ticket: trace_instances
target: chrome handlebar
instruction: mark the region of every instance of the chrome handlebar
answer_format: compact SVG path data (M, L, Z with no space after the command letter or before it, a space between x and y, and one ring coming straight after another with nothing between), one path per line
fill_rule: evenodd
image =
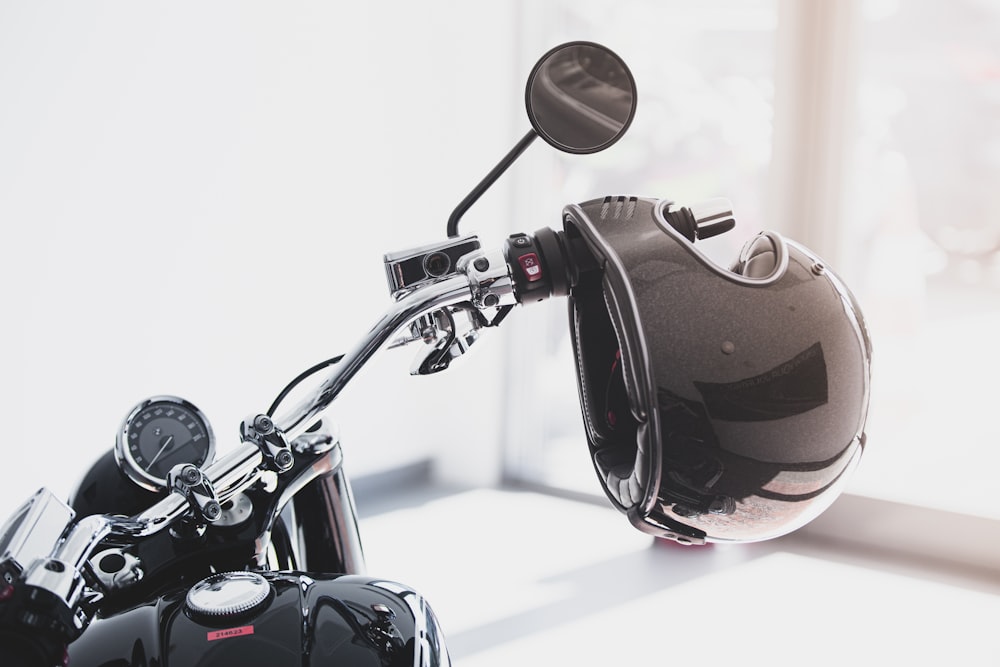
M45 590L62 601L71 612L79 630L87 623L79 608L85 589L84 573L88 562L101 542L110 537L132 541L151 536L187 517L205 519L183 494L172 492L145 511L132 517L97 515L82 518L74 523L74 512L43 488L0 531L0 566L12 564L21 571L21 579L27 586ZM316 392L274 421L274 427L289 442L304 434L366 362L400 330L429 313L449 308L474 309L488 320L484 313L518 303L510 270L502 252L476 250L458 261L454 274L400 295L386 313L328 374ZM205 468L201 482L214 493L219 503L224 503L261 482L267 482L282 471L268 465L267 454L259 443L245 438L238 448ZM37 530L42 523L48 526L44 533Z
M456 275L423 286L403 295L386 313L353 349L346 353L339 363L332 367L327 377L316 391L289 412L275 419L276 424L291 440L301 435L316 416L327 408L355 374L378 350L402 329L425 314L459 304L466 303L480 311L517 303L509 268L502 252L477 251L467 255L458 263Z

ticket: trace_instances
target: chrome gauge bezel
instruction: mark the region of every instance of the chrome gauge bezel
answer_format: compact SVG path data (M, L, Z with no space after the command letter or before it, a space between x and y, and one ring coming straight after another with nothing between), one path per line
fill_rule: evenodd
M214 461L215 453L215 439L210 422L202 411L189 401L179 397L168 395L160 395L148 398L137 404L128 414L123 421L116 436L114 454L118 466L126 476L139 486L148 490L158 492L166 489L167 480L149 473L134 457L128 445L128 434L137 416L152 405L158 403L166 403L173 404L194 415L204 426L208 444L204 461L197 462L198 467L203 468Z

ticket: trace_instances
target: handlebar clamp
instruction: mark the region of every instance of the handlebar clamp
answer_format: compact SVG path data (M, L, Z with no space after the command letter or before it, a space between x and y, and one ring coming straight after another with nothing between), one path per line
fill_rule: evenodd
M240 429L241 439L245 442L249 442L257 446L264 458L264 464L268 469L281 474L292 468L294 461L294 457L288 441L283 431L277 428L272 419L263 414L247 417L242 423Z
M198 520L209 523L213 523L221 517L222 513L220 502L211 482L204 473L191 463L175 465L168 474L168 487L185 498Z

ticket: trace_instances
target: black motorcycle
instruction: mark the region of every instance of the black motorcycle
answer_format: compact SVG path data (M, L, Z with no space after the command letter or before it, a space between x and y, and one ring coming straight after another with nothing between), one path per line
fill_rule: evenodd
M567 296L583 414L592 461L607 496L641 531L684 543L758 540L788 533L832 503L864 449L871 348L861 311L842 282L813 253L769 231L752 238L729 268L717 265L700 252L695 242L733 229L735 221L724 199L685 208L663 199L610 195L564 209L561 229L512 234L498 249L483 249L477 237L458 235L460 217L538 135L564 152L591 153L612 146L628 128L637 104L632 73L614 53L594 43L574 42L550 50L533 69L525 93L532 129L451 214L446 241L384 256L392 304L352 351L313 366L292 381L265 412L247 417L240 426L242 444L217 460L212 426L196 406L176 396L155 396L131 409L117 434L115 448L90 467L67 504L43 488L14 513L0 531L0 662L4 665L449 665L450 660L438 622L425 598L405 585L367 575L351 489L342 467L342 447L321 416L375 352L389 345L419 344L413 374L443 372L487 329L499 326L516 305ZM307 378L320 379L319 388L292 406L288 396Z

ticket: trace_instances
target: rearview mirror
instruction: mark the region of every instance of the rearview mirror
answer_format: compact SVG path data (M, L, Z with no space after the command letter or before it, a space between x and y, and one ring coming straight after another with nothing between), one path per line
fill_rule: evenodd
M538 61L528 79L525 96L528 116L535 131L552 146L569 153L586 154L603 150L617 141L630 126L636 107L636 86L630 70L615 53L603 46L588 42L572 42L553 48Z
M460 218L538 136L554 147L567 153L584 154L598 152L614 144L627 130L633 118L637 104L636 86L630 70L614 52L596 43L577 41L557 46L549 51L536 63L528 79L525 95L527 112L532 128L458 205L449 218L447 225L448 238L457 238Z

